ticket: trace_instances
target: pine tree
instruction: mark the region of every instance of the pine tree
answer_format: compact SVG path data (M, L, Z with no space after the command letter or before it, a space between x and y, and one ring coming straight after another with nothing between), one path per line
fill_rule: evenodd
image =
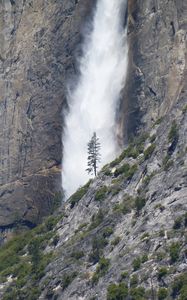
M97 137L96 132L94 132L92 137L88 144L87 148L88 150L88 168L86 170L88 173L89 175L91 172L92 176L94 173L95 177L97 174L98 164L100 161L100 143L98 138Z

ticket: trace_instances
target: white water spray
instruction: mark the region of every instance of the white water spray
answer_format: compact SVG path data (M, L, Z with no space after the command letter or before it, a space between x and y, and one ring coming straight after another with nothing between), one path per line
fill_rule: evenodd
M68 96L69 112L65 119L66 125L65 133L63 137L64 152L63 156L62 175L63 186L67 198L89 179L89 177L85 170L87 166L87 144L94 132L96 132L101 144L101 163L100 167L112 160L119 151L116 135L116 111L119 105L120 93L124 86L127 67L127 57L128 53L127 40L127 31L123 28L127 6L127 0L97 0L97 5L93 20L91 32L85 38L85 42L83 46L83 56L80 62L80 77L77 85L73 92Z

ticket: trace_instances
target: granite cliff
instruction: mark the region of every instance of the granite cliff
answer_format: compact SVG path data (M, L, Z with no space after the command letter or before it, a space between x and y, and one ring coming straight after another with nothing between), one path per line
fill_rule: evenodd
M66 105L65 94L66 80L77 73L75 57L80 53L81 29L87 17L91 14L95 1L19 1L0 1L1 50L0 55L0 112L1 116L0 147L0 181L0 226L2 230L15 226L16 236L0 249L0 296L3 300L12 299L116 300L121 299L141 300L146 299L187 299L187 247L186 242L187 212L187 89L186 54L187 4L183 0L173 1L154 0L129 1L128 18L129 60L127 82L122 94L118 119L121 137L126 147L118 158L103 168L95 180L89 182L77 191L55 215L46 219L42 224L25 233L20 233L19 224L24 224L31 227L40 221L42 217L52 212L58 201L61 190L60 166L62 153L61 136L62 129L61 112Z

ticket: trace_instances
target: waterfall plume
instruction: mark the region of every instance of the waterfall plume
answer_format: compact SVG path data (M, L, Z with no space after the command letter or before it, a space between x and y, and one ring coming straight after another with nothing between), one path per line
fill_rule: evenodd
M78 82L76 86L68 96L69 113L65 116L65 129L63 139L64 153L63 151L62 174L62 184L67 198L80 186L84 184L90 178L85 170L87 163L87 144L94 132L96 132L101 144L101 163L100 167L107 163L117 155L119 148L116 136L116 112L119 105L120 95L122 88L124 87L126 74L128 57L127 34L127 29L123 27L127 9L127 0L98 0L93 17L90 32L87 32L84 40L82 57L79 62L80 72Z

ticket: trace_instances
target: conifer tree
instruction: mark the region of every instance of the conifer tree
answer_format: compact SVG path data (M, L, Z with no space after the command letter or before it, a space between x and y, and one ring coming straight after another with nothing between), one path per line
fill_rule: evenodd
M98 138L97 137L96 132L94 132L92 137L90 141L89 140L87 148L88 150L88 168L86 170L88 173L89 175L91 172L92 176L94 173L95 177L97 174L98 164L100 161L100 143Z

